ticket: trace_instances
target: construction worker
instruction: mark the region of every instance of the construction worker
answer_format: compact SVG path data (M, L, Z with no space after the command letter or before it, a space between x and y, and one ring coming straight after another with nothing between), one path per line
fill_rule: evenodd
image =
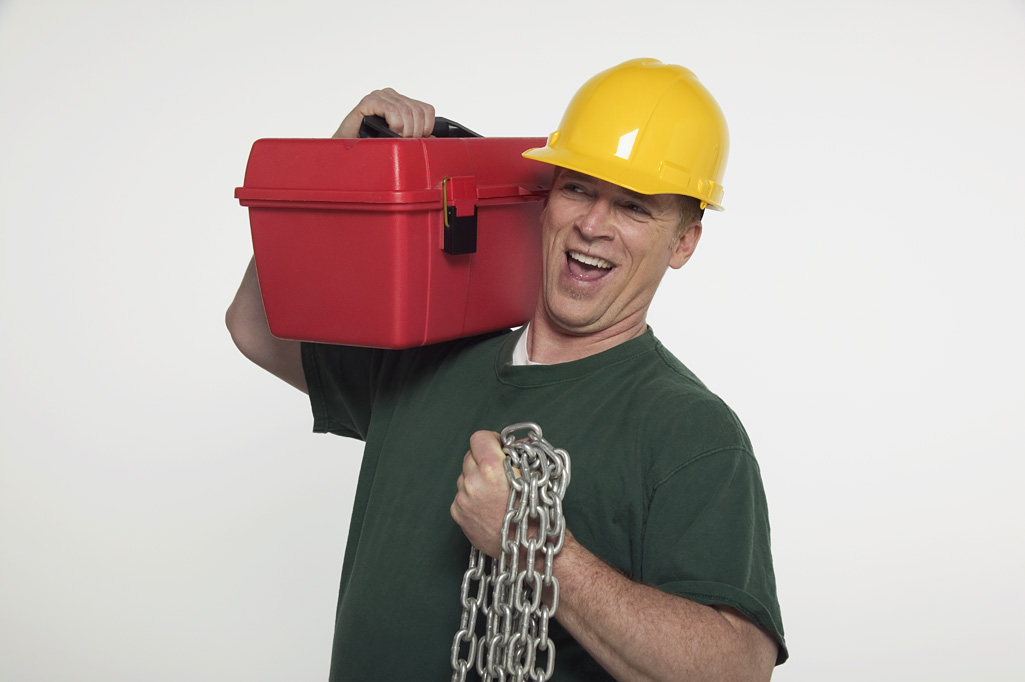
M787 658L769 547L769 526L759 470L743 427L732 411L659 343L645 318L664 273L687 263L700 240L704 209L721 209L728 136L721 109L692 73L681 67L641 58L597 74L577 92L547 144L524 155L554 167L554 181L542 215L542 281L534 316L525 328L399 352L284 341L270 335L252 262L226 317L234 341L248 358L311 396L316 429L366 441L343 567L330 679L443 679L452 673L449 647L460 617L459 589L470 545L498 557L510 487L496 430L516 421L537 421L550 439L573 455L573 481L564 498L565 541L551 568L559 583L558 609L547 633L558 654L553 680L711 679L764 680ZM363 116L380 115L404 138L430 135L434 108L387 89L368 94L343 121L334 137L355 137Z

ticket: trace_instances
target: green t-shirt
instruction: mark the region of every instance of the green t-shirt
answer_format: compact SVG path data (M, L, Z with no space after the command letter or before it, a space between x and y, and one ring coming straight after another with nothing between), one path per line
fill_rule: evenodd
M743 427L731 410L658 342L649 328L646 334L597 355L558 365L511 366L510 358L519 333L500 333L401 351L303 344L303 359L314 415L314 429L366 441L343 564L331 672L331 680L447 680L451 677L450 648L461 614L460 583L467 566L469 543L448 513L471 433L481 429L500 431L509 424L528 421L539 424L549 442L570 452L573 474L563 504L567 525L582 545L631 578L704 604L725 604L737 609L780 641L779 663L787 658L770 554L769 525L759 470ZM554 622L550 634L557 648L554 681L611 679L565 631Z

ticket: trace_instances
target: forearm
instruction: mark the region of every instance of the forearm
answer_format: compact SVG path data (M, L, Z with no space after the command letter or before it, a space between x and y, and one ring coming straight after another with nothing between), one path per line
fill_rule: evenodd
M556 618L598 662L620 682L639 680L695 680L764 681L770 678L776 655L775 641L736 612L706 606L630 580L589 552L568 533L565 546L555 562L554 570L560 584L560 596Z
M226 313L226 324L234 342L241 352L254 363L303 391L307 391L302 365L300 343L296 341L278 339L271 334L263 302L254 260L251 260L236 294Z

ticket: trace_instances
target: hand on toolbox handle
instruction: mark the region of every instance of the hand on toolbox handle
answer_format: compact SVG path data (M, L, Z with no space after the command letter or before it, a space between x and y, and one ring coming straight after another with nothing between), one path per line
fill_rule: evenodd
M481 135L460 124L440 116L435 116L433 129L429 137L438 138L482 137ZM359 129L358 134L360 138L402 138L400 134L391 129L385 119L379 116L365 116Z
M357 138L362 121L365 116L380 116L386 120L390 128L402 137L409 138L429 137L434 127L435 110L432 105L407 97L390 88L380 90L376 90L365 96L359 103L342 121L332 138Z

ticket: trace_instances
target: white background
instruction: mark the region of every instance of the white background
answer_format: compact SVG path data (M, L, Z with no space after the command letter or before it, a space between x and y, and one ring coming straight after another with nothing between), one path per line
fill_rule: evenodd
M250 365L234 350L222 317L250 255L247 215L234 199L253 139L327 136L363 93L386 84L436 104L440 112L488 135L542 136L554 129L571 94L591 74L631 57L652 56L693 69L723 105L733 134L723 214L710 214L698 254L682 272L670 273L649 319L662 340L740 413L754 439L770 500L779 591L792 657L776 680L1021 680L1025 565L1022 424L1025 408L1020 255L1025 247L1025 5L1020 0L812 2L650 2L389 3L301 0L151 3L121 1L0 0L0 681L325 680L338 578L360 449L339 438L313 435L305 397Z

